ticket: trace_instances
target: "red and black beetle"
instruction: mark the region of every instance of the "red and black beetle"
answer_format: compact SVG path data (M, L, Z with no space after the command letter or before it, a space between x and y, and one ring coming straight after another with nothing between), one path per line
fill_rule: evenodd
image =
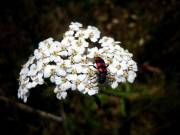
M98 82L102 84L106 81L107 71L107 66L109 65L106 65L104 60L100 57L96 57L94 58L96 65L96 67L94 66L97 70L98 72L97 76L98 74Z

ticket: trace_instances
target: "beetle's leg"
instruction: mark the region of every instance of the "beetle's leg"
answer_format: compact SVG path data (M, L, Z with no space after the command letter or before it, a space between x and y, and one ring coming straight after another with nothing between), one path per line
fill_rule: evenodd
M93 65L94 68L97 69L97 67Z
M98 68L93 64L94 65L90 65L88 66L92 66L96 69Z
M109 65L108 63L105 67L107 68Z
M92 81L94 79L97 78L96 75L95 77L91 78Z

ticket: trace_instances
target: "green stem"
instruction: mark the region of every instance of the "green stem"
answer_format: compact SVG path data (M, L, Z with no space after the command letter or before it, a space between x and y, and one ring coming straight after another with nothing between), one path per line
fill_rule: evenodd
M120 100L121 105L120 106L121 112L124 117L128 116L127 115L126 110L126 105L125 98L122 97Z
M101 90L101 93L107 95L121 97L126 97L130 94L126 92L122 92L120 93L121 92L115 93L114 93L111 91Z

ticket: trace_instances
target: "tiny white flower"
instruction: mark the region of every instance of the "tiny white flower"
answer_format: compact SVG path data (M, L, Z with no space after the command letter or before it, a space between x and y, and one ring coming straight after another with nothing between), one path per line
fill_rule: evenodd
M79 63L81 61L82 57L81 55L75 55L73 58L74 62Z
M75 74L68 74L66 78L68 79L66 80L72 81L76 81L77 80L77 76L79 75Z
M89 58L93 58L99 55L99 51L97 47L92 47L94 48L88 49L88 53L87 57Z
M62 84L63 82L62 83L62 78L58 76L55 76L54 79L55 84L58 85Z
M132 71L129 71L128 74L128 80L127 78L128 82L133 83L136 76L136 73Z
M73 30L70 30L64 33L66 34L63 35L68 36L73 36L74 32Z
M65 99L67 96L67 92L65 91L61 91L56 94L57 99L62 100L60 99Z
M56 72L58 76L66 76L66 71L60 67L56 67Z
M87 89L87 93L91 96L94 95L98 93L98 88L96 87L88 90Z
M35 82L40 85L42 85L44 83L43 74L44 73L40 72L35 76L31 76L31 80Z
M50 57L50 61L54 62L53 61L56 63L63 61L62 60L60 56L51 55Z
M75 45L77 41L76 41L75 37L71 36L66 36L68 37L65 37L62 39L60 47L61 51L68 49L66 48L69 47Z
M36 75L38 71L37 72L37 68L36 64L32 64L30 67L30 69L28 73L29 76L35 76Z
M68 57L68 51L66 50L59 52L60 56L66 57L67 55Z
M122 71L124 70L120 69L117 71L117 75L120 76L122 76L124 72Z
M130 69L134 70L132 71L137 71L138 69L137 70L137 65L133 60L129 60L131 61L127 61L129 62L127 63Z
M39 84L37 82L33 81L34 82L30 82L27 84L27 88L30 89L35 87Z
M122 61L120 65L123 70L127 70L128 68L127 63L124 61Z
M19 88L18 91L18 98L22 99L24 102L27 102L27 97L28 99L29 92L27 88L21 89L23 88Z
M73 90L73 91L77 89L77 87L75 83L72 83L71 86L71 90Z
M42 52L43 57L49 57L51 54L49 49L48 44L43 44L45 45L40 48L40 52Z
M34 55L37 60L43 57L43 55L41 51L39 49L35 49L34 54Z
M48 64L50 62L50 58L49 57L45 57L47 58L42 59L42 61L44 64Z
M56 77L56 75L52 75L50 78L50 81L53 83L55 83L57 75Z
M82 24L77 22L71 22L70 27L69 25L70 30L77 31L82 27Z
M76 32L75 37L82 38L82 39L86 39L90 36L89 35L88 31L84 30L85 29L80 29L80 30Z
M118 71L117 68L112 65L109 65L108 68L112 74L118 73L116 72Z
M123 58L125 61L129 61L131 59L128 55L124 55Z
M82 47L88 47L89 43L83 38L79 38L76 43L77 46Z
M35 58L36 57L32 56L30 57L29 58L29 59L27 63L26 62L26 66L30 66L29 65L34 63Z
M61 90L65 91L66 90L70 89L71 87L71 83L68 81L64 82L60 85Z
M20 73L20 75L24 75L28 74L29 70L29 69L25 67L23 68L22 69Z
M47 65L44 70L44 78L49 78L52 74L52 70L56 68L55 67L54 65Z
M42 61L40 60L36 62L36 67L37 71L41 71L43 69L44 65Z
M80 83L77 87L80 92L83 91L84 91L85 87L86 86L82 83Z
M86 78L87 80L87 75L85 74L81 74L79 75L78 75L77 79L81 81L85 80Z
M112 83L111 86L113 89L117 88L118 86L118 82L116 81Z
M93 42L99 41L98 40L100 37L100 32L96 27L92 26L88 26L87 31L87 32L89 35L90 40Z
M76 54L80 55L84 54L85 50L85 49L86 48L77 46L73 49L75 50Z
M102 37L99 41L100 44L101 42L101 46L104 47L108 46L113 45L114 41L114 39L113 38L104 36L105 37Z
M73 66L71 65L71 61L69 60L64 60L63 63L66 68Z

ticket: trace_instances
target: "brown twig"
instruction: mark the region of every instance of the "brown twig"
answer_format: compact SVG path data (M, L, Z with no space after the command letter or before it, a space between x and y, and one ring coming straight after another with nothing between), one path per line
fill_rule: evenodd
M0 96L0 100L5 102L18 108L29 113L31 113L39 116L43 118L44 118L58 122L62 122L63 120L63 118L59 116L46 112L36 109L33 108L29 106L24 104L8 98L3 96Z
M155 67L146 63L142 65L141 68L146 71L149 71L153 73L162 73L162 71L157 67Z

